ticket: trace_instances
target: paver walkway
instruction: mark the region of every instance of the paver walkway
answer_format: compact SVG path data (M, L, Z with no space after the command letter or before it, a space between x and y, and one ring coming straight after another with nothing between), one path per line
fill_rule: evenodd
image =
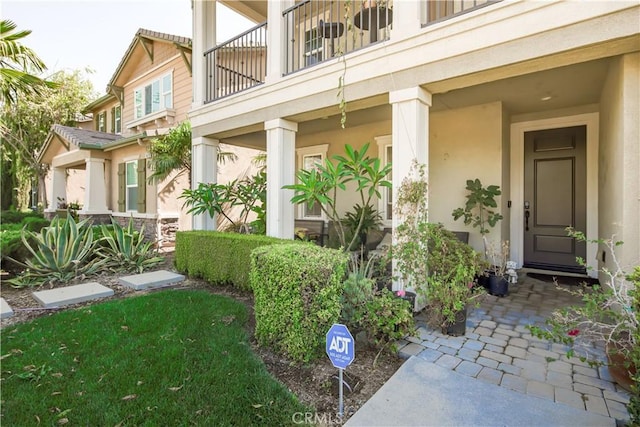
M470 377L525 394L551 400L580 409L622 420L630 418L625 407L630 395L613 382L606 367L594 368L574 358L568 360L565 356L566 348L532 336L526 326L534 324L543 325L546 318L555 308L579 302L574 296L556 289L555 284L521 276L518 284L510 286L510 295L503 298L487 296L478 308L470 311L467 321L467 333L461 337L451 337L427 327L423 313L417 316L418 337L411 337L400 342L399 354L403 357L415 356Z

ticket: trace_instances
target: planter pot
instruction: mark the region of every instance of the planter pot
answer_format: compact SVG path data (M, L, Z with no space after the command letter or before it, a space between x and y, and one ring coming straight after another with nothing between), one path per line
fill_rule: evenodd
M488 290L489 290L489 276L485 274L481 274L476 276L476 281L478 285Z
M606 352L608 361L608 369L612 378L616 383L627 391L631 392L631 387L633 383L632 377L637 372L637 367L632 364L626 359L625 354L621 352L620 347L616 345L616 343L611 342L607 344Z
M489 285L489 293L494 296L503 297L508 295L508 286L509 282L504 276L490 275L488 279Z
M464 336L466 331L467 307L465 309L460 311L456 313L455 321L453 324L443 327L443 331L446 335L455 336Z

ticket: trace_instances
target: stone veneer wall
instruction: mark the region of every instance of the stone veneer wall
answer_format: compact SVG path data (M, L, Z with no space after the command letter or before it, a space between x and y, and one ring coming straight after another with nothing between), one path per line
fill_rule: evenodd
M144 225L144 232L145 238L149 240L154 241L158 240L157 231L157 218L139 218L133 217L133 226L135 230L140 230ZM123 227L129 226L128 225L131 217L124 217L118 216L113 218Z
M176 233L179 229L178 218L164 218L160 220L161 240L161 247L171 247L175 246Z

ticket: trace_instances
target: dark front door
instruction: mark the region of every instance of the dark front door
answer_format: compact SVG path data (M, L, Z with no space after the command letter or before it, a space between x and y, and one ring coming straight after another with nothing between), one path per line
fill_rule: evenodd
M568 236L565 228L569 226L586 233L586 126L573 127L525 132L525 188L524 261L525 267L577 272L586 271L576 261L576 257L586 258L586 245Z

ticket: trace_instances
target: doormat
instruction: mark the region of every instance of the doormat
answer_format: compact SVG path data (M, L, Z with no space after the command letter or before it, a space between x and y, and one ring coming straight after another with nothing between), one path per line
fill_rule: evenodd
M579 286L585 283L589 286L599 283L598 279L587 277L578 277L558 275L538 273L527 273L528 277L550 283L554 283L554 278L557 280L558 284L575 286Z

